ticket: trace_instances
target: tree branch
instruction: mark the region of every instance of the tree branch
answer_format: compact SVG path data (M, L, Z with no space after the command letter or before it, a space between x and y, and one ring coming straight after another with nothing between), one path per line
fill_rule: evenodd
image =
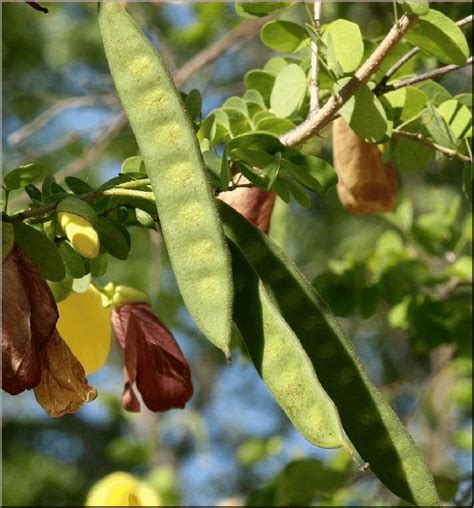
M382 94L402 88L424 81L431 79L440 77L454 71L465 67L473 64L473 58L472 56L467 59L466 63L459 65L452 64L448 65L426 72L422 74L413 76L409 78L403 79L390 84L384 86L380 91Z
M445 147L436 143L431 140L424 137L419 133L414 133L406 131L400 130L394 130L393 133L394 136L401 137L417 141L430 147L446 155L451 158L455 158L464 162L468 163L472 162L470 158L456 151L456 150Z
M154 202L154 197L152 192L150 191L139 190L139 188L149 185L151 183L147 177L142 179L125 182L108 189L99 189L80 195L74 196L78 199L88 201L101 196L130 196L148 200ZM22 212L21 212L9 217L4 215L3 219L8 222L16 222L34 218L40 217L51 211L55 210L60 200Z
M372 54L358 70L350 80L337 94L332 96L317 113L310 113L308 117L303 123L280 137L280 141L287 146L294 146L299 144L313 136L321 129L329 123L337 112L370 78L379 67L389 53L413 25L417 21L417 16L409 15L405 14L392 28Z
M66 109L78 107L86 107L100 105L113 105L118 104L118 99L115 93L100 95L71 97L60 100L31 121L18 130L12 133L8 138L9 145L18 145L41 128L47 123Z
M179 86L188 80L201 69L214 61L230 49L235 50L242 44L248 40L252 39L259 31L261 27L272 17L268 16L262 18L249 20L240 24L215 43L198 53L181 68L174 77L175 84Z
M311 59L310 82L310 87L309 91L310 97L310 112L317 112L320 106L319 99L319 66L318 55L319 49L317 40L312 40L310 48L311 50ZM320 34L321 16L322 0L315 0L314 5L314 25L317 36Z
M230 49L235 49L237 44L253 38L258 32L260 28L268 19L267 17L254 20L250 20L240 24L227 34L213 44L199 52L192 58L178 71L174 77L174 82L178 88L191 78L201 69L216 60ZM55 175L62 177L79 173L92 163L107 147L111 142L121 131L126 126L128 121L125 114L121 112L112 122L109 126L97 139L93 144L91 144L81 157L67 166Z
M402 57L388 70L383 78L377 86L374 91L377 95L384 93L382 90L384 89L387 83L392 76L406 63L414 56L422 50L418 47L414 47ZM473 22L474 15L469 15L455 23L460 27L462 27L469 24Z

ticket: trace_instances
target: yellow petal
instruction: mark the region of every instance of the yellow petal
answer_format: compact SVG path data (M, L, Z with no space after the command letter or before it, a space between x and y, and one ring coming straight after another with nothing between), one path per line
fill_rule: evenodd
M91 287L83 293L72 293L64 300L58 303L59 317L57 329L74 354L83 366L87 374L97 371L105 364L110 350L111 338L110 308L102 306L100 293Z
M80 255L86 258L92 259L98 256L100 247L99 237L96 231L91 224L87 220L80 216L69 212L59 212L58 216L60 224L74 248Z
M160 506L160 499L152 489L144 483L137 480L129 474L124 472L115 472L108 475L95 484L89 492L85 506Z

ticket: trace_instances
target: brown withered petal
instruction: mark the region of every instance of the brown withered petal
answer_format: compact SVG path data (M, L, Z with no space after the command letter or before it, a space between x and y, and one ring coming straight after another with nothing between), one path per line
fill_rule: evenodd
M338 178L337 190L341 203L348 211L354 214L370 214L390 211L396 206L397 198L397 177L395 169L391 162L383 162L381 153L375 145L367 143L357 136L344 119L340 118L333 122L333 147L334 165Z
M124 353L126 375L122 403L125 408L132 411L139 410L139 403L133 391L132 386L135 382L146 406L153 411L166 411L173 408L183 408L193 393L190 368L174 338L157 316L153 312L150 306L145 303L131 303L114 308L112 314L112 325L118 342Z
M269 230L270 226L271 217L275 201L276 194L273 192L268 192L256 187L249 188L245 187L240 187L231 191L221 192L217 197L232 207L256 226L263 232L267 234ZM241 175L239 180L239 184L246 184L250 181Z
M83 367L73 354L68 346L56 330L55 330L47 344L40 353L42 366L41 381L34 391L37 401L47 412L50 416L59 417L67 413L72 413L76 411L85 403L94 400L97 396L96 390L88 384Z
M49 339L55 327L58 317L57 307L53 296L47 284L36 267L16 245L2 264L2 313L2 388L10 394L15 395L32 388L40 382L41 372L39 353Z

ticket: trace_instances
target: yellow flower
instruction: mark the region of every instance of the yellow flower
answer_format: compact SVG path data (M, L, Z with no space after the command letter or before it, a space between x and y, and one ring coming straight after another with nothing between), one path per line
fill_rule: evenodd
M59 317L57 327L59 332L74 354L83 366L87 374L97 371L105 364L110 350L111 342L111 328L110 317L111 309L102 305L100 293L91 286L84 293L72 293L64 300L58 303Z
M85 506L161 506L161 500L155 491L146 484L136 479L128 473L122 472L114 472L103 478L92 487L88 494Z

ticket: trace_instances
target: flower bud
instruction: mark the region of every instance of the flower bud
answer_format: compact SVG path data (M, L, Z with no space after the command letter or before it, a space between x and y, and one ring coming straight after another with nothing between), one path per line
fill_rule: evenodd
M83 201L75 198L66 198L59 203L57 209L58 220L67 237L77 252L82 256L89 259L97 257L99 253L100 245L98 234L94 227L97 219L95 212L92 207Z

